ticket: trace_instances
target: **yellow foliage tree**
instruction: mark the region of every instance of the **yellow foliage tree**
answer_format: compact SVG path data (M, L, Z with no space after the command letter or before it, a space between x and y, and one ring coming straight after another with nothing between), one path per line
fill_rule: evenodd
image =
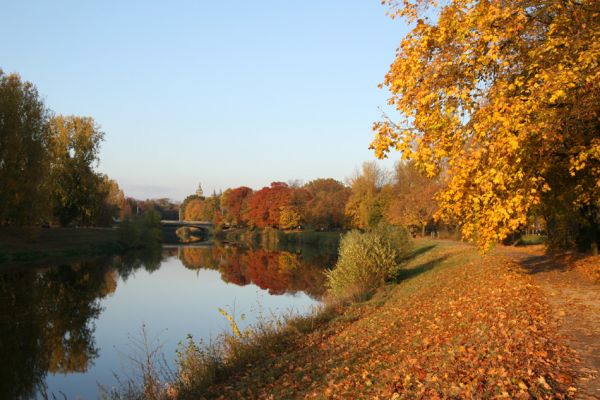
M279 218L279 228L286 230L290 230L296 228L301 225L302 221L302 217L295 207L289 206L284 206L281 210Z
M460 223L464 237L475 239L481 248L485 249L526 223L528 212L534 208L544 209L547 214L556 209L556 202L586 218L597 232L600 203L600 137L599 133L600 75L600 6L596 0L449 0L438 6L434 0L384 0L390 7L392 17L404 17L415 26L403 40L384 82L392 94L389 102L402 116L398 122L387 118L374 124L375 138L371 145L380 159L393 149L401 151L404 157L415 160L417 167L429 176L435 176L444 168L448 172L447 188L439 195L440 207L438 217Z
M197 197L195 197L187 201L183 210L183 220L188 221L195 221L202 220L204 209L204 200Z
M351 193L345 208L345 212L354 227L362 229L377 225L382 218L382 207L381 203L388 203L392 195L387 189L382 197L381 193L384 189L387 178L385 173L375 162L364 162L360 173L357 171L354 177L350 179Z

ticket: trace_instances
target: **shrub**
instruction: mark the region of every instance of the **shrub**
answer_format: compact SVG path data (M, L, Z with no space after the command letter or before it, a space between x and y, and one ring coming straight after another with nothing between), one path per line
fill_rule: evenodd
M267 318L259 315L258 320L255 324L243 330L239 328L233 316L224 310L218 310L228 320L231 326L231 333L223 333L213 342L209 344L194 342L192 338L188 336L187 344L180 346L178 353L178 377L171 387L177 398L182 399L192 399L205 398L209 386L224 377L236 373L261 359L268 352L279 351L288 346L290 337L298 331L290 327L297 321L307 330L315 327L329 316L324 313L318 313L314 316L288 316L272 318Z
M340 244L338 261L334 269L327 272L327 285L330 292L334 297L339 298L357 297L365 295L392 278L396 277L403 259L407 257L411 247L411 241L409 233L404 228L387 225L380 225L374 229L364 232L352 231L343 236Z
M144 215L130 219L128 218L124 220L119 224L118 231L119 242L124 246L128 248L137 248L148 247L160 242L162 234L160 226L160 216L155 210L150 210L144 214Z
M178 371L177 378L172 387L176 394L176 397L184 399L202 395L203 390L215 382L217 373L223 367L221 357L216 346L206 346L201 342L197 344L189 334L185 345L181 343L177 351L178 365Z

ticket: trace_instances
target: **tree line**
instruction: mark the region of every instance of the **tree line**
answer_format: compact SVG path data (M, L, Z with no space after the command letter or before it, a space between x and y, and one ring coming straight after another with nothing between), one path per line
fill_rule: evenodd
M123 192L115 181L94 170L99 161L98 154L104 135L97 123L90 117L56 115L45 105L33 83L22 81L18 74L6 74L0 69L0 225L11 226L39 226L43 224L55 223L60 225L101 226L111 225L125 201Z
M321 231L330 230L342 230L354 228L364 229L376 226L382 222L410 227L413 231L425 234L427 230L439 228L433 219L437 206L434 196L440 186L439 180L422 177L411 162L399 162L392 172L379 168L374 162L366 162L346 184L331 178L322 178L313 180L303 185L296 183L273 182L268 186L256 191L246 186L228 189L221 193L206 197L199 193L188 196L181 205L183 219L210 221L221 227L246 227L262 229L267 227L285 230L303 229L308 228Z

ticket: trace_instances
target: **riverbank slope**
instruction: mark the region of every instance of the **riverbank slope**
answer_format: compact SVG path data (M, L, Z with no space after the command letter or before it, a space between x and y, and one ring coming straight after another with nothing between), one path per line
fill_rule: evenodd
M405 269L399 283L384 286L368 301L338 308L336 317L307 334L299 332L284 341L285 345L268 349L255 361L209 387L205 397L226 399L239 398L332 398L431 399L452 397L461 398L574 398L581 395L580 365L576 353L562 334L557 312L544 291L528 271L507 255L496 252L486 256L480 256L475 248L455 242L435 241L419 241L417 250Z

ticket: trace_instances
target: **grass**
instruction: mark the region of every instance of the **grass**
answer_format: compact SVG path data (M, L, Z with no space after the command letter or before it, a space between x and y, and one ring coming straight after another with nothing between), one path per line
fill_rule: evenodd
M87 255L95 255L109 253L118 250L118 234L116 230L111 228L61 228L39 229L36 233L25 229L8 227L1 227L0 232L0 262L17 262L40 261L49 259L66 258Z
M137 250L160 245L161 236L160 221L157 213L151 212L131 220L125 219L116 229L91 227L81 228L44 228L36 227L30 228L0 227L0 263L20 263L46 261L60 261L73 258L117 253L129 250Z

